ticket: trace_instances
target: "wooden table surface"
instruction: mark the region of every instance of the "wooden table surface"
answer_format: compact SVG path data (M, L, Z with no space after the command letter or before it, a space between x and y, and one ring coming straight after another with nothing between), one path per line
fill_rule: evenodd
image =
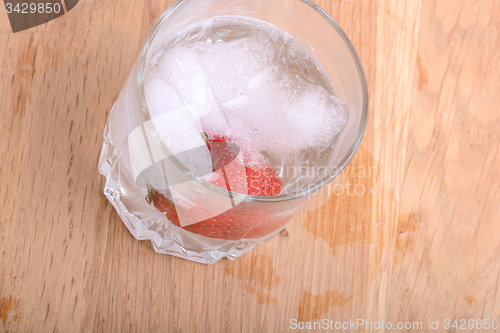
M430 332L429 322L439 321L439 332L456 332L456 328L445 329L446 320L464 319L499 320L500 310L500 2L496 0L387 0L317 1L343 28L357 49L365 69L370 93L370 113L364 141L348 169L323 191L272 242L258 247L236 261L223 260L210 266L155 253L150 242L134 240L102 192L104 181L97 168L104 126L110 110L155 20L174 2L154 0L99 1L82 0L71 12L42 26L12 35L5 10L0 9L0 332L136 332L294 332L295 323L329 320L334 332ZM398 330L386 329L388 320L393 325L420 322L424 326ZM350 319L370 321L373 327L345 328ZM468 328L459 332L500 332L492 328ZM345 326L335 331L335 323Z

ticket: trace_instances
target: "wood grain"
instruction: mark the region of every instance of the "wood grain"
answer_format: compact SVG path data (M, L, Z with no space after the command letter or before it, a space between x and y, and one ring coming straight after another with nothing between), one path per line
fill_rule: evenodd
M233 262L224 260L210 266L154 253L151 243L134 240L102 193L104 179L98 174L97 163L105 121L153 23L174 1L86 1L64 16L28 31L11 34L6 13L0 9L0 275L0 332L168 332L289 332L291 320L343 322L360 319L376 322L422 322L427 329L429 320L439 320L442 333L445 319L500 319L500 2L493 0L409 0L317 0L343 28L357 49L365 69L370 91L370 115L365 139L350 166L306 207L280 236ZM396 330L357 329L329 330L339 332L391 332ZM459 332L500 332L500 330L466 329ZM426 329L403 329L399 332L426 332Z

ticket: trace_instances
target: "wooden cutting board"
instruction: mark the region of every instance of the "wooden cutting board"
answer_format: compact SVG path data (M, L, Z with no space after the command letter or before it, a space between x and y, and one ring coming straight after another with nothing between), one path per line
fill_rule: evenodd
M400 1L378 0L316 1L339 22L356 47L365 69L370 91L370 114L365 138L350 167L306 207L279 236L234 262L223 260L210 266L155 253L149 241L135 241L102 193L104 179L96 169L106 119L152 25L174 1L81 1L71 12L44 25L12 35L5 10L0 9L0 332L68 332L87 331L110 332L288 332L312 322L326 323L335 332L395 332L386 323L407 325L398 332L431 332L428 324L438 322L440 332L455 332L455 328L446 329L446 320L481 320L500 318L500 2L495 0L422 0ZM480 329L467 323L463 332L500 332L500 328ZM370 321L372 326L345 327L356 320Z

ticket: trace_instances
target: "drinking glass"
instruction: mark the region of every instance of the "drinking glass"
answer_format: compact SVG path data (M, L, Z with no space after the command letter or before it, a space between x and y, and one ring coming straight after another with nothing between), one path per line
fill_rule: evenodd
M366 126L368 107L368 95L366 79L360 60L351 42L341 28L325 11L309 0L180 0L167 10L158 20L147 38L140 54L112 109L104 133L104 141L99 163L99 172L107 178L104 192L133 236L139 240L150 240L156 251L203 263L213 263L225 257L234 260L259 244L265 243L282 230L293 217L312 197L317 191L334 179L350 161L358 148ZM179 127L157 129L168 122L155 120L150 114L145 96L144 87L158 58L159 50L164 49L173 42L180 30L201 20L229 15L255 18L271 24L285 31L294 37L313 53L331 80L336 94L349 107L349 119L344 129L323 156L317 156L303 165L296 165L296 186L288 186L277 196L255 196L229 192L212 184L195 172L180 156L183 151L175 151L176 141L189 139ZM211 216L222 216L231 221L268 224L266 234L222 239L203 236L190 232L188 227L181 228L170 221L167 214L160 212L145 199L152 188L172 189ZM323 171L301 182L300 174L305 168L318 168ZM189 115L189 105L179 116Z

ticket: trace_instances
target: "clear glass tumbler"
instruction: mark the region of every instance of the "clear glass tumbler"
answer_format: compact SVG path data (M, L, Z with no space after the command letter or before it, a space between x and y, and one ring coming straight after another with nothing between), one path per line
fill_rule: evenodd
M151 240L156 251L203 263L213 263L224 257L234 260L257 245L267 242L281 230L318 190L334 179L350 161L358 148L366 126L368 107L368 91L363 69L355 49L342 29L326 12L309 0L180 0L162 15L148 36L141 53L110 114L104 135L104 141L99 163L99 172L107 178L104 193L113 205L130 232L139 240ZM289 33L313 53L328 75L338 96L349 107L349 119L345 128L323 156L316 156L314 160L308 159L306 167L318 168L323 171L301 182L296 182L294 187L287 187L277 196L262 197L228 192L197 175L171 146L184 132L177 127L172 127L170 143L165 143L165 133L158 133L157 129L160 124L150 116L143 86L148 79L158 50L167 46L182 28L204 19L226 15L250 17L267 22ZM246 234L220 239L198 235L190 231L194 224L183 227L172 224L171 215L159 211L147 200L152 188L170 188L188 201L196 204L191 211L199 209L206 215L227 219L226 223L266 224L266 233L253 232L251 228ZM183 207L176 202L177 211L183 216L189 216L189 212L181 213ZM297 166L298 178L302 166ZM210 224L204 224L204 228L210 229Z

